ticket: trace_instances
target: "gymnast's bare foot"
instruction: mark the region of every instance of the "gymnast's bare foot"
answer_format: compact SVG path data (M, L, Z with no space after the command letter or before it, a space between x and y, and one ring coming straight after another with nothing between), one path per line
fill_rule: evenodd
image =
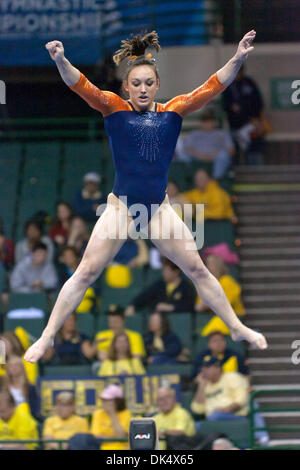
M263 350L267 348L268 346L267 342L265 338L262 334L255 331L249 328L244 325L241 325L240 327L235 330L231 330L231 336L234 341L240 341L245 340L247 341L256 348L259 349Z
M41 337L26 351L24 358L27 362L35 363L36 362L45 354L46 350L52 347L53 347L54 342L53 337L43 333Z

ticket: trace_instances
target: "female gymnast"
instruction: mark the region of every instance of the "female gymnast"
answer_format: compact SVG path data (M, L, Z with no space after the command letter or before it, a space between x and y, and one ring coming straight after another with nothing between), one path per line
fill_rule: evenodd
M129 95L128 101L111 92L98 89L77 69L65 58L63 44L56 40L45 45L54 61L64 82L93 108L101 112L112 151L116 174L114 186L107 199L107 206L95 225L81 262L75 272L62 287L46 327L41 336L26 352L25 360L29 362L37 362L48 348L52 346L55 335L66 319L79 305L88 287L96 280L107 264L111 262L125 241L134 220L129 208L136 203L142 203L150 211L152 204L157 204L157 209L147 220L149 237L161 253L177 265L192 280L201 299L223 320L230 330L232 339L236 341L246 340L255 347L262 349L267 348L267 342L263 335L243 325L233 311L218 281L207 269L200 258L195 241L187 227L171 206L166 191L169 167L181 127L183 117L199 109L229 85L234 79L242 63L253 49L252 43L256 34L253 29L243 37L239 44L235 55L203 84L190 93L179 95L164 104L155 102L154 98L160 84L160 80L156 63L151 54L145 54L147 47L153 47L159 52L158 34L154 31L142 36L138 35L123 41L121 47L112 58L117 65L125 58L128 62L122 86ZM163 236L164 220L171 220L171 231L169 239ZM181 238L175 237L174 233L184 234Z

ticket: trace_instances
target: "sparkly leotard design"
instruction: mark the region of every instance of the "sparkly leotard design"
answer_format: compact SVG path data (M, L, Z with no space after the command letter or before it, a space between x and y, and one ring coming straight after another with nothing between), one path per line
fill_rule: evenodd
M93 108L101 112L104 118L105 129L108 136L116 172L115 181L112 191L117 197L127 196L127 207L137 203L146 205L148 212L148 221L151 217L151 204L160 205L165 198L168 179L168 172L182 124L182 119L185 115L197 110L226 88L218 79L216 72L206 82L191 93L180 95L163 104L156 102L154 111L137 112L130 103L112 92L100 90L95 86L81 73L79 82L69 87L82 97Z

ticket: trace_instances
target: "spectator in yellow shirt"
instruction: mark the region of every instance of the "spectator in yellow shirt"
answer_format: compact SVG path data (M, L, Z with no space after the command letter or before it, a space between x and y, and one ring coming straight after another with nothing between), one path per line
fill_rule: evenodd
M136 358L142 359L146 355L143 338L139 333L131 330L125 329L125 314L123 308L117 305L110 305L109 309L106 313L108 320L108 325L109 329L102 331L98 332L95 338L95 342L97 343L97 352L98 358L102 361L106 359L108 355L108 351L114 337L119 334L124 333L128 336L129 341L132 355L135 359Z
M128 438L129 427L131 418L131 414L129 410L127 410L123 392L119 386L114 385L110 385L103 390L103 391L100 395L102 402L102 409L97 410L93 413L91 425L91 433L96 437L100 439L109 438ZM128 442L106 442L101 444L101 450L129 450Z
M128 336L124 333L121 333L113 338L111 345L109 349L108 358L102 362L98 372L98 376L115 376L127 374L130 375L141 375L145 374L145 370L142 363L140 359L132 356L129 340Z
M245 316L245 310L241 296L241 285L228 273L228 269L222 258L216 255L208 255L205 261L205 263L208 269L218 280L224 291L227 298L236 314L239 316ZM215 331L219 331L225 334L230 334L230 331L223 321L218 316L213 316L213 317L204 328L201 333L204 337ZM194 309L198 312L206 311L210 308L203 303L198 295Z
M88 433L88 423L86 419L75 414L75 398L73 394L69 392L60 392L56 398L56 415L46 418L43 429L43 438L45 442L48 440L69 440L74 435L78 433ZM45 443L45 449L49 450L58 449L58 443ZM63 443L63 448L67 449L67 443Z
M28 343L25 348L21 341L20 333L27 333L21 328L16 328L15 332L11 331L7 331L0 335L0 340L5 342L6 364L10 356L17 356L22 358L24 366L28 380L31 384L35 385L38 377L38 363L30 363L24 360L23 358L25 351L29 346ZM0 366L0 376L6 375L6 369L5 365ZM21 340L25 341L24 340L23 335Z
M213 421L226 420L237 420L245 418L248 413L249 392L248 391L249 384L246 378L237 372L223 372L221 362L216 357L208 355L204 358L201 371L196 378L197 386L197 390L191 405L191 410L196 414L205 414L207 420Z
M174 389L162 387L157 391L157 404L159 412L154 417L159 438L178 435L191 436L196 433L194 421L189 412L183 408L180 404L176 402L176 394ZM160 441L160 449L164 450L166 447L165 441Z
M23 444L13 443L11 444L1 443L1 441L18 440L29 440L38 439L37 423L27 410L22 405L16 406L15 401L13 397L8 390L4 389L0 391L0 449L11 449L20 450L33 449L35 444Z
M194 181L195 189L183 193L183 197L190 203L195 204L204 204L204 219L231 219L234 215L230 197L226 191L222 189L216 181L212 179L204 169L200 169L195 174ZM197 221L201 221L202 212L196 210L195 217Z

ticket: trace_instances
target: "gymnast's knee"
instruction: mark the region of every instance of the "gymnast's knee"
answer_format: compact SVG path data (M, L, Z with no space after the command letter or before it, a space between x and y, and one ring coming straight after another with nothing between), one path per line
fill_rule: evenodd
M186 271L187 276L191 279L194 280L202 279L207 277L209 273L208 270L201 260L199 259L200 260L196 260L192 263L191 264Z
M76 271L73 275L74 279L75 280L81 285L85 286L86 287L90 286L98 277L99 275L99 270L94 269L92 266L79 266Z

